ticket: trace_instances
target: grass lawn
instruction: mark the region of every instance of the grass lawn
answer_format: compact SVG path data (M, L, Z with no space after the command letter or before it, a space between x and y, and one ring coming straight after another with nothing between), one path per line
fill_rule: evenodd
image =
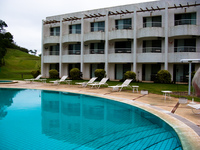
M186 97L189 99L187 100L192 100L193 96L193 87L191 87L191 96L189 96L187 95L188 89L188 84L168 84L152 83L136 82L134 82L129 85L138 85L139 87L139 91L142 90L146 89L150 93L162 95L163 93L160 91L167 90L174 92L178 92L181 94L171 94L171 96L176 97ZM110 86L120 84L122 84L122 82L116 81L109 81L106 83ZM73 80L72 83L74 86L76 82L80 82L89 81L87 80ZM200 98L196 97L194 97L194 100L200 102ZM48 82L56 79L47 79L47 83ZM133 90L130 88L126 89L129 90Z
M5 62L5 66L0 67L0 79L15 79L32 78L31 71L36 70L41 67L40 66L41 62L40 57L32 55L29 54L18 50L12 49L7 49L7 52L5 58L4 56Z

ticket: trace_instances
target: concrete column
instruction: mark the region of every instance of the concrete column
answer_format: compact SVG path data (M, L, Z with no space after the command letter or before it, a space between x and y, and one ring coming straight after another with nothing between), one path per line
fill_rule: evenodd
M137 35L136 37L137 33L137 15L136 8L134 8L134 12L133 25L134 25L133 30L134 28L133 35L133 72L137 73L137 69L136 71L137 64L135 63L137 63L136 56L137 52L136 54L137 50Z
M63 76L62 71L62 19L64 18L60 18L60 40L59 38L60 42L59 45L60 43L59 47L60 51L59 56L59 77L61 78Z
M43 23L44 25L44 20L42 20L42 33L41 37L42 35L41 42L41 75L42 73L43 77L46 77L46 75L44 71L44 33L43 28L44 30L44 26Z
M108 10L106 10L106 14L105 27L105 69L107 76L108 77L109 77L108 66L108 41L109 43L108 38L108 31L109 33L108 28L108 22L109 24L108 19Z
M83 58L84 54L84 17L83 19L84 15L85 14L82 14L81 21L81 63L80 61L81 64L80 66L80 70L83 74L84 77L83 67L84 69L84 56Z
M165 6L165 53L164 68L166 70L168 70L168 2L164 2L166 3Z

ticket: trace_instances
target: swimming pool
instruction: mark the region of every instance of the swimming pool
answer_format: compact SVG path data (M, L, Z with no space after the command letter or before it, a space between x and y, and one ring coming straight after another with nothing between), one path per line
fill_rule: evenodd
M178 137L174 130L166 123L159 118L145 111L133 106L126 104L102 98L65 92L57 92L41 90L9 89L0 88L0 149L75 149L86 149L90 150L95 149L157 149L170 149L182 150L182 147Z

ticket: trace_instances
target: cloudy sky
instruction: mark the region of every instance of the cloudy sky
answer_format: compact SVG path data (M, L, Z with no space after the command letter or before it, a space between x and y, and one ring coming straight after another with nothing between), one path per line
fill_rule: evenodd
M17 45L24 47L30 50L37 50L39 55L41 52L41 38L42 20L49 16L58 15L62 14L82 11L95 9L115 6L122 5L137 3L152 1L155 0L98 0L100 1L94 0L58 0L54 1L44 0L0 0L0 19L6 22L8 26L6 30L12 34Z

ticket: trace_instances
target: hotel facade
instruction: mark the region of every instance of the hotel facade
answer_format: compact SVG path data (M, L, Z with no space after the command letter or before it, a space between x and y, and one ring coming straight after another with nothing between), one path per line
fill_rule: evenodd
M58 70L60 78L64 75L69 75L69 71L73 68L79 68L83 75L83 79L88 79L94 76L95 69L104 69L109 80L117 80L122 79L123 75L126 71L132 71L136 73L137 80L144 81L153 81L157 72L162 69L167 70L172 74L172 81L179 82L186 82L188 79L189 64L180 62L181 59L200 59L200 5L199 1L193 0L163 0L157 1L119 6L71 13L47 17L42 22L42 52L41 71L44 77L49 77L49 70L54 69ZM196 71L200 67L200 63L192 63L192 71Z

